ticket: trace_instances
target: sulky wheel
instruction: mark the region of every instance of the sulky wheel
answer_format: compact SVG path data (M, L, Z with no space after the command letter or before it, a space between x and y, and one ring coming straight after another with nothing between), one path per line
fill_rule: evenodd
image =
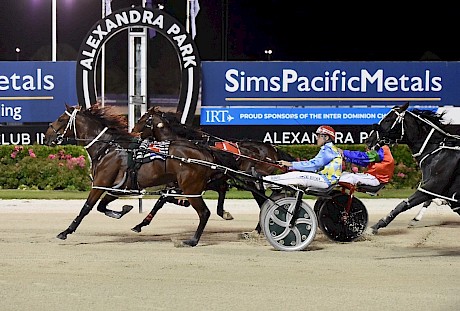
M277 250L290 251L296 251L305 249L313 240L316 234L318 225L317 218L311 207L303 201L297 214L298 217L294 225L291 228L290 224L296 203L296 197L283 197L273 203L265 205L261 211L260 216L260 224L265 235L270 244Z
M263 223L265 219L262 215L265 215L268 208L275 203L274 202L286 196L284 193L272 193L272 195L270 195L270 199L268 199L264 202L260 208L259 219L259 223L263 234L264 227Z
M324 203L319 213L318 220L321 230L332 240L340 242L350 242L361 236L366 229L368 221L368 215L367 210L363 203L358 198L353 197L350 210L347 216L346 209L349 196L346 194L338 194Z
M315 202L314 207L314 211L317 217L319 217L319 213L321 208L323 204L327 199L326 198L318 197L316 201Z

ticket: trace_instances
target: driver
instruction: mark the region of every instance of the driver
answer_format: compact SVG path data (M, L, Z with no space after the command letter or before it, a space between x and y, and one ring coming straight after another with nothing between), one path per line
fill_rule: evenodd
M383 183L388 183L391 179L393 175L395 166L395 162L390 149L386 144L377 150L379 151L371 150L367 147L365 152L361 151L339 150L345 161L359 166L366 167L365 172L359 173L343 172L339 182L347 182L356 185L361 184L373 186L377 186Z
M290 172L274 175L270 175L263 177L263 179L285 185L298 185L306 187L323 188L327 188L338 182L342 172L342 157L338 148L334 145L335 135L335 131L331 126L322 125L316 130L317 138L317 145L321 147L318 153L314 158L307 161L300 161L290 162L282 160L278 163L287 167ZM264 183L264 187L274 188L276 185L268 183Z

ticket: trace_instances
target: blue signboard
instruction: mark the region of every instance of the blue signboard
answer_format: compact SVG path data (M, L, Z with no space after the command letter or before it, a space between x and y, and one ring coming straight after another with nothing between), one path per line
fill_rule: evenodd
M76 62L0 62L0 123L48 122L55 120L60 115L64 112L65 104L73 105L77 105L76 82Z
M323 124L336 125L346 125L350 124L361 125L371 125L380 121L391 108L318 108L307 107L301 108L296 107L260 108L230 107L225 108L211 107L202 107L201 111L200 120L200 125L263 125L267 126L274 125L319 125Z
M311 106L392 106L410 102L415 105L442 106L460 106L460 89L457 84L460 79L460 62L203 62L202 106L226 107L231 106Z

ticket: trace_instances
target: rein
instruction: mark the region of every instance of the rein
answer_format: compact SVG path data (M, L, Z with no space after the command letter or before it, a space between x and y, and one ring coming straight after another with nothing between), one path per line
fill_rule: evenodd
M401 134L400 138L395 140L395 143L402 140L405 134L405 128L404 124L405 118L405 114L406 112L423 122L431 127L431 129L429 133L425 139L420 149L417 153L411 154L414 158L418 157L422 155L425 149L435 130L447 137L455 138L456 140L460 140L460 136L451 134L445 131L429 120L425 119L418 115L410 111L399 112L394 109L391 110L398 116L389 130L393 129L396 125L401 124ZM431 154L438 151L436 150L431 153L425 156L421 161L422 161ZM441 146L438 150L442 149L447 146ZM376 134L379 134L378 130Z
M267 157L263 160L258 159L241 153L237 154L231 151L217 148L218 147L210 146L209 147L214 150L222 151L236 155L239 157L242 157L252 161L262 163L279 168L280 169L285 169L285 167L277 162ZM215 140L223 142L227 142L227 140L221 138L210 134L201 130L198 130L202 138L209 143L211 138L215 139ZM153 117L154 116L150 115L145 122L144 127L152 130L152 133L154 128L153 121ZM156 125L157 128L165 128L165 121L170 126L168 119L163 122L161 122ZM163 114L161 118L164 118Z
M230 151L217 148L218 147L210 146L211 149L225 152L233 154L238 155L238 157L243 157L249 160L256 162L262 163L282 169L284 166L279 164L275 161L269 158L265 158L268 160L263 160L257 159L247 155L241 154L236 154Z
M98 140L108 129L108 127L105 127L90 143L83 147L86 149L90 148L94 143L98 141Z
M393 124L391 128L392 128L397 124L402 124L402 131L401 135L400 140L404 137L404 122L405 112L407 112L414 117L431 127L430 131L426 137L420 149L417 153L412 154L413 158L419 157L422 155L432 136L435 131L437 131L443 135L449 137L457 139L455 140L460 140L460 136L451 134L445 131L435 124L429 120L425 119L418 115L410 111L405 111L401 113L394 110L398 117ZM460 146L450 147L452 146L446 146L440 141L439 147L432 151L426 154L423 158L419 160L419 167L422 167L424 161L429 157L445 149L460 151ZM447 197L422 188L422 183L421 181L417 188L418 191L432 195L436 197L444 199L449 201L458 202L455 198L455 194L451 197Z

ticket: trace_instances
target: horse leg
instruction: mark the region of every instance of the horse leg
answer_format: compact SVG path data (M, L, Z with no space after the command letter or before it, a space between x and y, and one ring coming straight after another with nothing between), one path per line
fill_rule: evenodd
M168 202L169 197L167 196L161 195L150 212L142 221L142 222L137 225L131 229L131 230L135 232L140 233L142 229L142 227L149 225L156 214L164 205L164 204Z
M425 202L420 210L416 216L410 221L409 225L412 226L416 225L417 222L421 220L424 214L432 202L432 200L429 200Z
M133 209L133 205L124 205L121 212L119 211L115 211L108 209L107 208L108 204L112 202L118 198L118 197L110 193L107 193L100 201L97 207L97 210L102 213L109 217L119 219Z
M217 210L217 215L218 215L225 220L234 220L233 216L229 212L224 210L224 203L226 195L226 193L228 190L228 185L225 179L217 179L217 180L211 181L207 186L207 190L213 190L217 192L218 193Z
M91 190L89 195L85 203L77 217L74 219L67 229L57 235L57 238L64 240L66 239L68 234L71 234L76 231L77 228L80 224L83 219L91 210L94 205L100 197L104 191L98 190L93 190L95 189Z
M196 231L194 235L191 239L183 241L182 244L186 246L192 246L192 247L197 245L203 232L211 213L210 212L205 203L202 197L190 197L188 198L192 206L196 211L199 217L199 224Z
M381 218L378 222L369 228L368 227L367 233L373 235L377 234L379 229L385 227L393 221L395 217L401 213L430 199L430 196L418 191L417 191L407 199L398 204L385 218Z
M217 208L217 215L218 215L225 220L233 220L234 218L231 214L230 212L224 210L224 203L226 195L227 190L228 192L228 187L224 186L222 186L217 191L218 195Z

